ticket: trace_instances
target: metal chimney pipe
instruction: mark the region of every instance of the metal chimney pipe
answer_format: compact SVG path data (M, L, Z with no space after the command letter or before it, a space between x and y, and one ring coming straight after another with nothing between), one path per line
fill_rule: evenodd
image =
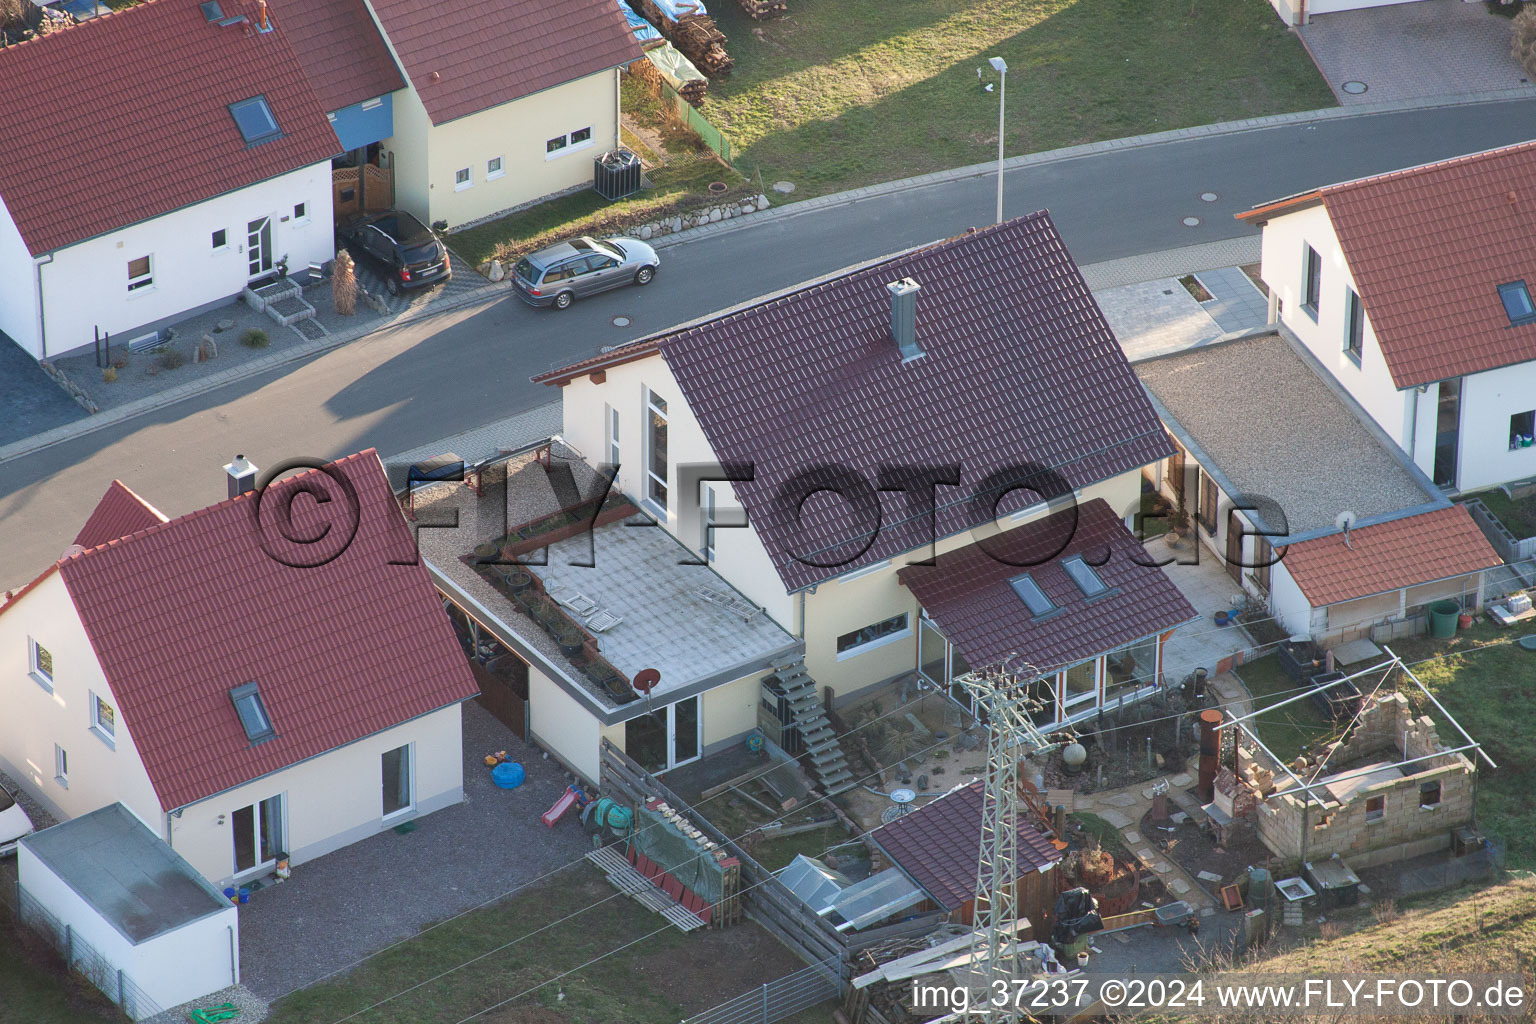
M1222 713L1215 709L1206 709L1199 714L1199 739L1200 747L1199 760L1198 791L1201 801L1208 802L1214 800L1214 781L1219 769L1219 759L1221 743L1221 734L1217 731L1222 721Z
M258 468L246 459L243 454L238 454L233 461L223 467L227 477L228 497L233 498L255 491Z
M921 286L911 276L886 285L891 298L890 320L892 337L899 349L904 361L922 356L923 351L916 335L916 310L918 294Z

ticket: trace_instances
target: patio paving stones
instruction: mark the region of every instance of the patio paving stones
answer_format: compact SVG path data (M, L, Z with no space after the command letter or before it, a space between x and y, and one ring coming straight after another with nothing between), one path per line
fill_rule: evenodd
M1127 792L1120 792L1107 797L1101 798L1099 802L1113 807L1124 808L1128 808L1133 806L1138 802L1135 794Z
M1131 819L1124 814L1112 809L1107 809L1097 812L1101 818L1117 829L1126 827L1132 824Z

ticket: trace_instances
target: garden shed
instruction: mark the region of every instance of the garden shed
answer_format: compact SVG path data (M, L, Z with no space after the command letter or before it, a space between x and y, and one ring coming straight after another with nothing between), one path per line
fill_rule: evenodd
M120 802L26 837L19 846L18 873L24 912L30 924L49 930L74 965L136 1020L215 992L239 982L237 908Z

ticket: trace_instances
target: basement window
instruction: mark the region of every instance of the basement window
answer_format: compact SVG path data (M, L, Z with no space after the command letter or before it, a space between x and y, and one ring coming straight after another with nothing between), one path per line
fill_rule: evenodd
M228 108L247 146L254 146L280 137L282 133L264 95L259 95L230 104Z
M1368 824L1383 821L1385 814L1385 795L1367 797L1365 804L1365 820Z
M275 734L271 721L265 710L257 683L253 682L232 689L230 693L237 715L249 741L254 745L272 738Z
M1512 326L1536 321L1536 305L1533 301L1525 280L1498 285L1499 296Z
M1441 784L1438 780L1420 783L1419 792L1419 805L1421 809L1433 809L1439 806L1441 801Z

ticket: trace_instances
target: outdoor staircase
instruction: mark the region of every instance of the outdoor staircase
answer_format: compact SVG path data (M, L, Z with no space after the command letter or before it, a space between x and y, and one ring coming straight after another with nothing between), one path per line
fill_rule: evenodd
M794 721L806 746L806 756L823 790L829 795L853 787L855 779L824 710L814 680L809 676L802 656L774 669Z

